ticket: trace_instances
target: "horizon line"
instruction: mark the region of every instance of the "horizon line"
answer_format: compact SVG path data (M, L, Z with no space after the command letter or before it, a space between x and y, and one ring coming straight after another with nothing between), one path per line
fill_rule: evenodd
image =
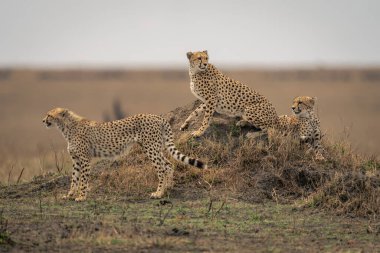
M139 64L135 65L127 64L56 64L52 65L42 64L18 64L4 65L0 64L0 70L72 70L146 70L184 70L188 71L188 65L186 64L167 64L163 65L157 64ZM220 68L232 70L258 70L262 69L277 70L308 69L380 69L380 63L374 64L357 64L353 63L331 64L309 64L215 64Z

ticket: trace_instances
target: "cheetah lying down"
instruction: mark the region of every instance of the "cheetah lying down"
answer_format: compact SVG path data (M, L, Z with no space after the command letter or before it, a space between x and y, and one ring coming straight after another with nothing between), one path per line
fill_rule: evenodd
M120 120L102 123L85 119L71 111L63 108L55 108L48 112L43 121L47 127L56 126L62 133L68 143L68 150L73 162L73 170L70 190L63 198L75 198L76 201L82 201L86 199L91 159L95 157L111 157L119 155L127 151L130 146L134 143L138 143L142 146L145 153L152 162L157 172L159 181L157 191L151 194L151 198L161 198L167 189L173 186L173 168L168 159L164 157L163 152L164 147L170 153L173 158L184 163L203 169L207 168L207 165L200 161L189 157L180 153L176 148L173 141L173 136L171 128L168 122L160 116L147 114L141 114L133 116Z

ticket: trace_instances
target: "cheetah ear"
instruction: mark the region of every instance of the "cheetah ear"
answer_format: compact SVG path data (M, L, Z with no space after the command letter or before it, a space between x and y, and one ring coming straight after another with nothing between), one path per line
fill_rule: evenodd
M62 117L65 117L68 113L68 111L69 110L65 109L60 113Z
M191 52L187 52L187 57L190 61L192 55L194 54Z
M313 107L314 107L315 103L317 99L316 97L312 97L309 101L310 102L310 106Z
M205 53L207 56L208 54L207 50L204 50L203 53Z

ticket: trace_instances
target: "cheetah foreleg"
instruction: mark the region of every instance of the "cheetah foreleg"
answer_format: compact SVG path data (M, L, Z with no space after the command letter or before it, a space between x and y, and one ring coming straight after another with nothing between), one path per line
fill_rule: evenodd
M210 103L210 104L205 106L205 112L203 120L200 128L196 131L192 132L191 136L192 135L194 137L198 137L202 136L209 126L211 120L213 115L215 112L215 105L214 103Z
M89 159L83 159L81 165L82 163L80 177L79 191L79 195L76 199L75 197L75 201L82 201L86 200L88 189L88 184L90 168L90 163Z
M68 193L61 198L66 199L72 199L75 194L77 193L78 189L80 174L80 168L79 163L76 162L78 161L74 161L72 176L71 181L70 189Z
M311 138L310 136L302 135L300 137L300 147L302 148L306 148L306 152L311 152L309 151L313 149L313 145L311 143Z
M192 121L192 119L199 116L199 114L201 114L204 110L206 106L203 103L197 107L189 116L182 125L181 124L180 130L183 131L187 128L188 128L190 121Z
M319 132L318 132L316 133L315 134L315 139L313 144L313 148L315 152L315 159L320 161L325 160L324 156L323 155L324 150L321 144L321 136Z

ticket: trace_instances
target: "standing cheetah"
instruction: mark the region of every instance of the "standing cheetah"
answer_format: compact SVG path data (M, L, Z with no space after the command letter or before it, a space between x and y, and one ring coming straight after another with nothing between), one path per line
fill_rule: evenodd
M315 154L315 159L320 160L324 160L323 152L324 152L323 148L321 144L321 138L322 136L320 126L320 121L314 111L314 107L316 99L316 97L300 96L293 99L292 110L294 115L290 116L284 115L280 116L279 119L280 128L286 132L290 132L299 138L302 145L306 145L309 149L314 150Z
M68 151L73 161L73 170L70 190L64 198L71 198L79 192L79 196L74 199L77 201L82 201L86 199L91 158L96 157L112 157L124 153L132 144L137 142L142 146L145 153L152 162L157 172L159 181L157 191L151 194L151 198L161 198L164 194L166 189L173 186L173 170L172 165L167 158L164 157L163 150L166 149L171 155L175 159L184 163L203 169L208 167L201 161L189 157L180 153L176 148L173 141L173 136L171 128L168 122L160 116L147 114L140 114L120 120L102 123L85 119L79 116L73 112L62 108L55 108L47 113L43 121L48 128L54 125L60 130L68 143Z
M278 123L278 117L275 109L268 99L245 85L228 77L221 72L214 66L207 61L209 60L207 50L200 52L188 52L187 55L190 65L189 69L190 83L190 88L192 93L203 102L196 110L192 112L180 128L182 130L187 128L190 121L200 113L205 112L203 121L200 128L192 133L192 136L197 137L203 135L207 128L214 113L216 112L230 116L241 117L241 120L237 122L237 126L251 125L260 130L267 132L268 128L276 127Z

